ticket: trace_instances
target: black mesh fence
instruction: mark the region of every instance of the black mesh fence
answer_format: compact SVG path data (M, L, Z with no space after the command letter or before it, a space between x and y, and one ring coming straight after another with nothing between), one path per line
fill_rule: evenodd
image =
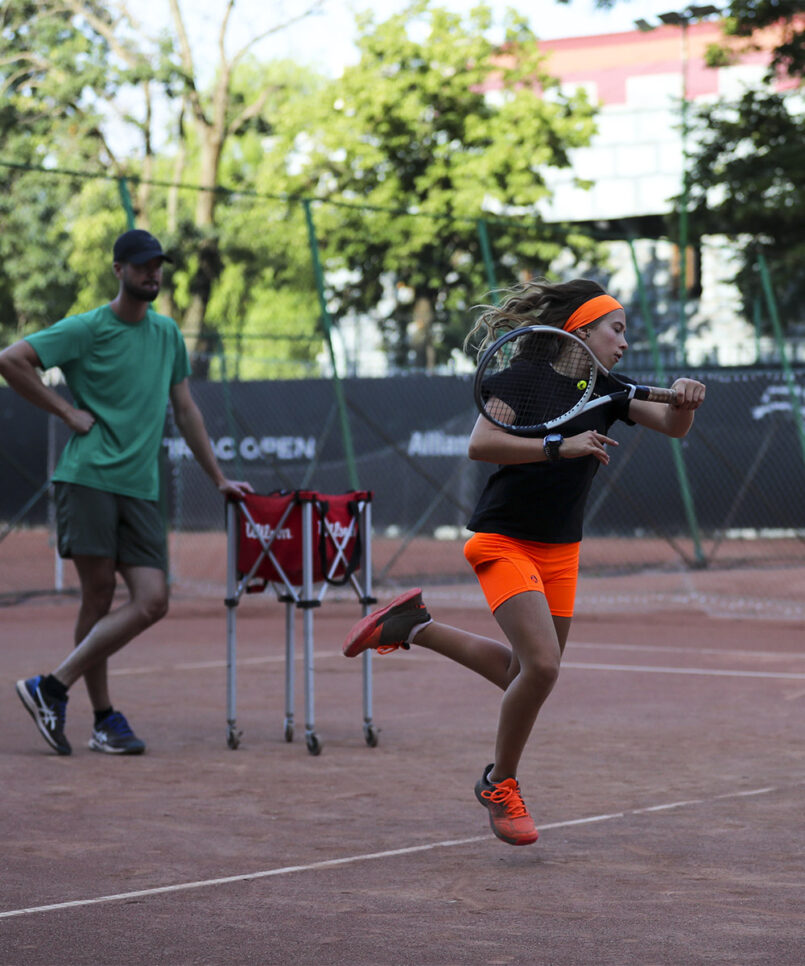
M357 487L373 490L373 536L375 581L379 584L429 580L455 581L472 576L462 554L465 523L492 467L466 458L467 442L475 417L470 376L413 374L406 376L344 380L341 384L354 460L350 466L332 379L253 382L194 382L191 389L203 413L219 461L229 477L249 480L258 492L302 488L333 494ZM675 442L637 426L616 425L612 433L621 442L609 466L598 472L588 504L582 564L588 573L606 573L643 568L691 569L801 563L805 558L805 461L793 405L804 406L800 371L793 386L783 373L770 369L722 369L692 373L708 384L708 397L687 439ZM6 594L44 589L53 581L54 567L47 486L48 471L66 437L63 427L6 389L0 389L0 470L2 474L0 568ZM224 513L221 498L195 462L167 414L163 450L163 499L171 534L172 578L184 591L205 593L222 587L225 573ZM25 554L27 566L13 565L17 554Z

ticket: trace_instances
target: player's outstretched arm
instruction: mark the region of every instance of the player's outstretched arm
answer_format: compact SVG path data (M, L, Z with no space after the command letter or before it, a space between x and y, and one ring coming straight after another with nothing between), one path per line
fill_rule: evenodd
M685 436L693 424L695 412L705 400L706 388L701 382L688 378L678 378L672 386L677 395L677 402L671 405L635 400L630 403L629 417L641 425L674 438L681 438Z

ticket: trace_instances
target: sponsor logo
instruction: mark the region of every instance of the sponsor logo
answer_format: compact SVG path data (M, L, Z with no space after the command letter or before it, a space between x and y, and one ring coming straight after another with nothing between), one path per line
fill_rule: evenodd
M257 461L269 458L284 461L302 460L309 461L316 457L316 437L287 436L258 438L249 435L240 440L227 436L210 440L217 459L222 462L229 462L239 457L248 461ZM174 462L194 458L184 439L180 437L167 437L162 440L169 459Z
M785 385L770 385L764 390L759 404L752 408L751 412L753 420L760 420L776 412L793 413L792 394L794 399L798 400L800 413L805 417L805 388L795 385L790 388Z
M466 456L470 437L466 434L448 434L440 430L420 432L413 432L410 437L407 450L409 456L430 456L434 457L448 456L452 457L459 456Z
M268 523L259 523L253 524L250 520L245 520L245 535L247 539L260 540L264 543L268 543L274 540L294 540L294 533L290 526L283 526L278 532ZM344 525L341 521L328 521L328 536L340 546L343 546L346 539L353 536L352 527ZM321 521L317 520L315 526L317 535L321 533ZM299 535L301 539L301 525Z
M345 539L353 535L351 531L353 529L352 525L346 526L340 521L331 521L327 520L328 530L328 534L341 546ZM319 534L321 531L321 522L317 521L318 527L317 527Z
M293 534L290 528L282 527L278 532L269 524L253 524L247 520L245 528L246 538L254 540L260 540L264 543L268 543L273 540L293 540Z

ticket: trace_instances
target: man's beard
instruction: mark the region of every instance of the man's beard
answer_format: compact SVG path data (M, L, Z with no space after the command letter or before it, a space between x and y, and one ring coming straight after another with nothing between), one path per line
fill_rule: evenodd
M123 278L123 287L127 294L133 298L146 302L153 302L159 294L160 288L159 283L153 288L148 288L134 285L133 283Z

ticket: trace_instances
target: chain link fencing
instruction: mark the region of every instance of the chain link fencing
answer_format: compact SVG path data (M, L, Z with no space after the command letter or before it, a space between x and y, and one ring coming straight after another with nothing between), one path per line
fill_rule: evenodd
M471 580L472 574L462 554L467 519L492 467L466 458L467 442L475 418L470 375L413 375L342 380L355 465L348 466L333 380L323 378L230 383L195 380L191 389L203 413L219 462L229 477L248 480L258 492L302 488L337 494L358 485L374 492L373 535L374 581L378 587ZM620 442L610 465L598 471L589 499L582 555L583 573L606 575L643 570L700 572L749 566L788 567L805 563L805 459L793 407L805 412L801 370L794 370L794 387L781 370L735 368L691 372L708 385L708 396L687 439L675 442L637 426L615 425L612 433ZM6 428L0 447L3 486L0 573L4 598L76 587L70 566L62 571L54 551L53 519L48 496L48 477L66 435L62 425L3 388L0 392L0 418ZM163 447L163 501L170 532L171 577L175 594L223 596L225 585L224 507L221 498L192 457L168 414ZM651 373L629 372L647 382Z

